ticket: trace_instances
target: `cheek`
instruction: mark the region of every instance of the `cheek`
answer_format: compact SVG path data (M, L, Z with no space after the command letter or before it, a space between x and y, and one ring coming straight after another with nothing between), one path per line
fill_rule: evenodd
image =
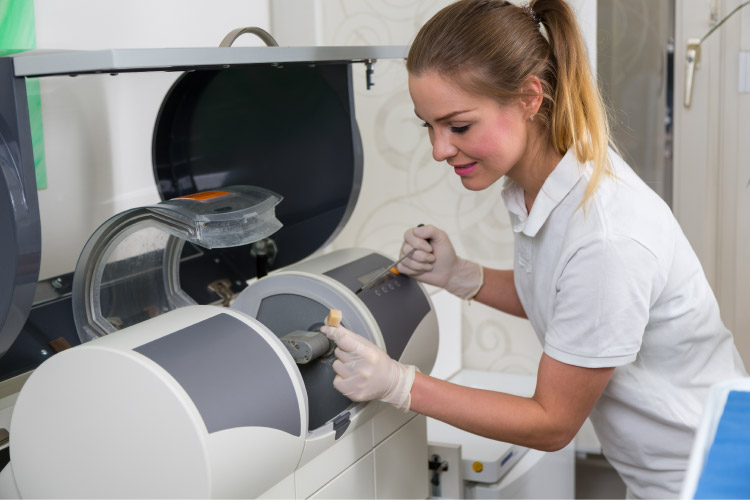
M505 134L501 133L496 129L492 129L490 130L486 130L476 136L473 142L472 156L479 157L494 157L500 155L503 151L507 149L507 144L509 137Z
M509 117L501 117L496 120L491 127L483 130L477 137L474 150L477 156L490 157L513 155L515 150L523 146L518 125L513 123Z

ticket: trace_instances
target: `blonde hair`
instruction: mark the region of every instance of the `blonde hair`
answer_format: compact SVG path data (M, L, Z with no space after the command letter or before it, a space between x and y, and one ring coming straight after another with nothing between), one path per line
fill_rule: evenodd
M407 60L407 70L414 76L435 71L468 92L494 98L501 103L531 95L521 91L527 78L532 75L538 77L542 87L542 103L534 119L539 120L547 137L556 151L563 156L572 147L581 163L592 161L593 173L586 188L581 205L585 206L594 194L603 175L614 174L607 155L611 140L606 109L590 67L583 38L571 7L563 0L533 0L523 8L501 0L459 0L441 10L421 28L410 48Z

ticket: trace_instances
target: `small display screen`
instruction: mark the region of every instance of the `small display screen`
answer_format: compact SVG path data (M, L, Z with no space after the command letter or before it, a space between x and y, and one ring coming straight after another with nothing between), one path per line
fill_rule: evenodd
M357 278L361 285L366 285L379 274L384 272L386 268L385 267L381 267L373 270ZM370 284L370 287L374 287L384 283L391 280L395 278L394 274L389 272L385 274L376 281Z

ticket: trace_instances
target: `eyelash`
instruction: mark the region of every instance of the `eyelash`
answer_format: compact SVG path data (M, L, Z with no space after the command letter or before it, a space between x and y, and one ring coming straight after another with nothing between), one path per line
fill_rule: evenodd
M469 129L470 125L464 125L466 126L456 127L450 127L452 133L461 134L465 133ZM426 122L422 122L422 126L426 128L430 128L432 126Z

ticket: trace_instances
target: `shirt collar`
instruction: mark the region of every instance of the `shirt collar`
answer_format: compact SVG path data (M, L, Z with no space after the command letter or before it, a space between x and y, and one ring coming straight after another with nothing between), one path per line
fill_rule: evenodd
M570 148L545 181L535 200L530 213L526 211L523 189L511 180L508 179L502 192L502 196L507 209L511 213L514 233L522 232L529 237L534 237L544 224L552 212L572 189L583 174L583 170L576 157L574 149Z

